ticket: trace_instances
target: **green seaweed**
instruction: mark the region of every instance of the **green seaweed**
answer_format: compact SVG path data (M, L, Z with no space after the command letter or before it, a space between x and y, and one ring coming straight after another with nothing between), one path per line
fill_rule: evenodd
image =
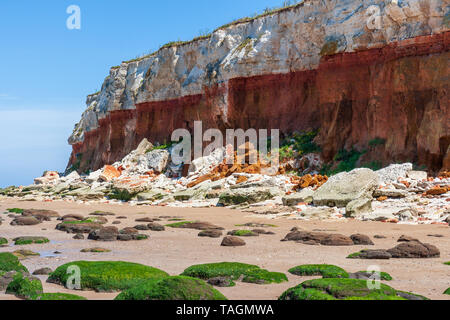
M21 264L19 260L16 256L11 253L4 252L6 253L0 253L0 270L5 272L14 271L23 272L21 271L28 272L27 268Z
M20 273L17 273L14 277L12 282L10 282L6 290L6 294L13 294L20 298L25 299L33 299L39 294L43 292L42 282L38 279L25 277Z
M302 276L313 276L320 275L324 278L348 278L349 274L343 269L339 267L333 265L321 264L312 264L310 265L303 265L292 268L288 271L292 274Z
M196 301L203 300L228 300L220 292L202 280L194 278L182 276L174 276L156 280L152 280L146 281L130 289L124 291L117 296L114 300L192 300Z

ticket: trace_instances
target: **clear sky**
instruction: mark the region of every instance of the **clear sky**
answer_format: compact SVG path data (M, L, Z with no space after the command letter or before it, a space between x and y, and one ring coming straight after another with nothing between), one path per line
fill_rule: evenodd
M99 90L111 66L119 65L123 61L154 51L167 42L190 39L236 19L260 13L267 7L278 7L283 4L283 0L195 0L191 1L181 0L164 1L146 0L42 0L38 1L24 0L1 0L0 8L0 187L12 185L28 185L45 170L65 171L71 149L67 143L67 139L85 107L86 96ZM69 30L66 26L67 15L66 10L72 4L81 8L81 30Z

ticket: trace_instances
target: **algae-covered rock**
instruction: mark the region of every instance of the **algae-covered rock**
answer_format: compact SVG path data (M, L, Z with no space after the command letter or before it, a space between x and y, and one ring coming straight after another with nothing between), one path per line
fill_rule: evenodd
M234 285L233 279L234 280L242 279L243 282L255 283L259 284L280 283L288 280L285 274L277 272L270 272L255 265L232 262L221 262L223 263L218 263L195 265L186 269L181 275L207 280L219 277L225 277L231 279L231 285Z
M292 274L300 276L313 276L320 275L324 278L348 278L349 274L343 269L339 267L333 265L319 264L312 264L310 265L303 265L292 268L288 271Z
M174 276L156 280L152 280L146 281L130 289L124 291L117 296L115 300L192 300L196 301L203 300L227 300L225 296L208 284L202 280L194 278L182 276Z
M139 284L143 281L153 279L158 279L169 276L166 272L152 267L135 263L116 261L98 261L94 262L84 261L77 261L65 264L57 268L49 277L49 282L65 285L71 274L66 272L70 266L79 267L81 277L80 281L81 289L86 290L90 289L98 291L104 291L109 292L128 289Z
M33 299L39 294L43 292L42 282L37 278L29 276L25 276L21 273L17 273L14 277L12 282L10 282L6 290L6 294L13 294L20 298L25 299Z
M368 284L366 280L352 279L340 279L333 278L329 279L318 279L306 281L301 284L286 291L279 297L279 300L410 300L412 298L391 287L381 283L378 284L378 288L369 288ZM414 295L414 299L421 296Z

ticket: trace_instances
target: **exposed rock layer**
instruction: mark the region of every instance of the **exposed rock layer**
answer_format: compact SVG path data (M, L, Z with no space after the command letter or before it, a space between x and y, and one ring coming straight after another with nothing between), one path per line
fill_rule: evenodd
M432 170L446 169L450 142L449 74L450 42L448 6L442 1L402 1L400 6L377 0L327 2L311 0L300 6L276 14L215 31L210 38L175 47L164 48L153 55L112 69L99 94L88 97L88 109L69 140L73 147L73 152L69 163L81 171L94 170L120 159L136 147L143 138L162 143L170 140L172 131L179 128L193 129L193 121L203 120L203 129L216 128L223 130L230 128L280 129L284 133L321 129L317 141L322 148L324 159L329 160L342 148L366 149L370 141L376 138L386 139L386 143L365 156L365 161L398 162L408 161L425 165ZM367 11L372 4L378 6L383 27L379 30L368 29Z

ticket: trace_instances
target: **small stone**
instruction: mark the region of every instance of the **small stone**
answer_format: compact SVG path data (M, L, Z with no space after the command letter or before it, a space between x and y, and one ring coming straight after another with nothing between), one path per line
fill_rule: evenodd
M355 245L374 245L374 244L370 238L366 235L360 234L354 234L356 235L351 235L351 237L350 237Z
M84 240L85 238L83 234L79 233L77 234L73 237L73 239L78 240Z
M42 269L35 270L33 273L33 275L47 275L51 273L52 272L53 272L51 268L40 268Z

